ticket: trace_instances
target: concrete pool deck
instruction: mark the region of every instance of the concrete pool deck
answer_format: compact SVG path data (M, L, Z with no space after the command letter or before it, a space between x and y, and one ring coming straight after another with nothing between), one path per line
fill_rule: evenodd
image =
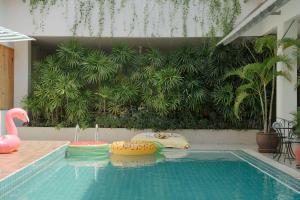
M9 154L0 154L0 180L9 175L23 168L33 162L37 160L61 146L67 144L67 142L65 141L22 141L20 149L16 152Z
M18 152L10 154L0 154L0 181L4 178L27 166L28 165L33 162L48 154L58 148L69 143L66 141L22 141L22 144ZM280 160L279 162L276 160L272 159L272 154L262 154L257 152L257 145L231 145L209 144L193 144L191 149L194 150L242 150L251 155L263 161L280 170L285 172L295 178L300 179L300 169L296 169L295 161L291 163L288 161L284 162Z

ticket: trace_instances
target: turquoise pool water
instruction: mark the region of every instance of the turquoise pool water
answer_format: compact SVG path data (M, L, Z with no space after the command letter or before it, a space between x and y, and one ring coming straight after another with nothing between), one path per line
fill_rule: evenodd
M228 151L218 152L208 151L204 152L200 151L168 151L159 156L133 157L126 157L114 156L110 159L106 158L74 159L64 159L64 147L48 156L12 176L0 182L0 200L7 200L115 200L163 200L168 199L177 200L223 200L248 200L252 199L273 200L277 199L284 200L300 199L300 185L299 181L242 151Z

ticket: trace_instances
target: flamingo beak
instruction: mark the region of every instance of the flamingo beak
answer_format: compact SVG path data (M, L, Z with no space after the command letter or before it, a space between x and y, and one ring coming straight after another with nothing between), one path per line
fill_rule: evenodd
M27 126L28 125L30 121L27 115L26 116L26 122L23 123L23 126Z

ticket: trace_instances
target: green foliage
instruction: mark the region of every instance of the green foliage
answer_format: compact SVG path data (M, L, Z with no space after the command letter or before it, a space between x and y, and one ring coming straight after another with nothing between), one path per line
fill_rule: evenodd
M210 21L209 32L211 36L215 35L216 32L220 32L224 34L225 35L229 33L233 28L235 24L236 18L240 15L241 11L241 6L239 2L239 0L210 0L209 3L209 12L208 16Z
M32 94L24 101L31 114L33 126L73 126L79 123L83 126L93 126L96 122L102 127L147 128L157 129L193 128L255 128L260 127L259 120L248 120L252 117L257 119L259 115L259 105L257 101L249 101L241 105L240 109L247 111L242 113L240 120L237 120L231 108L234 104L234 92L243 86L239 80L231 78L224 81L223 76L226 71L237 69L240 64L246 62L251 58L245 56L248 50L238 45L222 46L215 48L210 48L205 44L198 48L192 47L185 47L169 52L162 52L157 49L149 49L139 53L134 49L124 44L116 46L108 53L98 49L90 49L84 48L75 40L59 45L55 53L46 57L34 65L33 70ZM248 44L252 50L252 45Z
M277 46L277 41L275 37L271 36L263 36L265 37L258 38L255 43L255 48L256 53L258 53L267 55L262 61L258 61L248 64L241 68L233 70L227 73L225 77L236 76L243 80L243 83L237 88L236 97L234 105L234 113L238 119L239 118L240 110L242 103L248 98L256 98L260 102L261 110L261 116L264 127L264 133L270 133L270 131L272 120L273 103L275 91L275 77L281 76L289 80L289 71L276 70L276 65L279 61L286 65L287 69L291 68L289 59L285 56L276 54Z
M293 125L294 123L293 129L294 129L293 133L295 133L299 138L300 134L300 107L298 107L297 110L297 112L293 113L294 118L293 119Z

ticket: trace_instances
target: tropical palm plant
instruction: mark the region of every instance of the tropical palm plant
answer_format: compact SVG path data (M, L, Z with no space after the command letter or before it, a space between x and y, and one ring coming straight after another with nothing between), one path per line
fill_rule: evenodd
M276 51L277 49L277 42L275 37L271 36L266 36L256 40L255 49L257 53L262 53L266 50L268 55L263 61L249 64L239 69L234 70L227 73L225 77L226 78L233 76L237 76L243 80L243 84L238 87L234 105L234 112L237 118L239 118L240 105L244 102L244 100L250 97L258 98L261 108L261 112L263 124L263 133L270 133L271 124L272 116L272 110L274 97L275 83L275 77L280 76L289 79L289 71L276 71L276 64L279 62L285 63L289 70L291 68L289 59L285 56L277 55ZM270 88L270 93L268 88Z

